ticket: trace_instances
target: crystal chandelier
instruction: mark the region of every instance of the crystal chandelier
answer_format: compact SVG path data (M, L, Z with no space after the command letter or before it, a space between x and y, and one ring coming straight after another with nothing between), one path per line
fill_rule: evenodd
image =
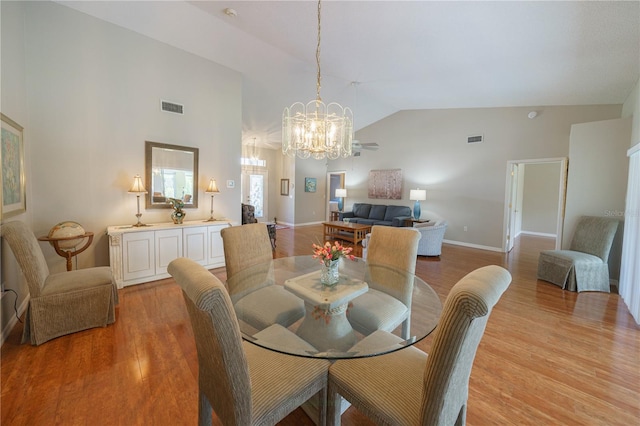
M316 56L317 71L316 94L316 99L304 104L296 101L290 108L284 108L282 122L282 154L292 157L322 159L327 158L332 160L341 157L348 157L352 155L353 120L353 112L347 107L343 107L337 103L332 103L325 105L320 96L321 80L320 57L321 25L321 0L318 0L318 26Z

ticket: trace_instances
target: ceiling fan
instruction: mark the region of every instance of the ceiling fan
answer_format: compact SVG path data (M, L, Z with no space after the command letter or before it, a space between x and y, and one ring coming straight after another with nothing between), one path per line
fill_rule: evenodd
M356 156L360 156L361 154L361 150L369 150L373 151L377 150L379 146L378 143L374 142L366 143L361 142L358 140L354 139L353 141L352 139L352 147L353 155Z

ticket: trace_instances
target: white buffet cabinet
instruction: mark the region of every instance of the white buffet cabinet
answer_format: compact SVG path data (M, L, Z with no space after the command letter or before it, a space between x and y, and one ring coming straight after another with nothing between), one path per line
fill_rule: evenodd
M169 277L167 266L173 260L179 257L187 257L209 269L225 266L223 245L220 233L222 229L232 225L227 221L216 220L212 222L192 221L181 224L166 223L154 224L145 227L123 226L108 226L107 231L109 238L109 251L111 268L119 288Z

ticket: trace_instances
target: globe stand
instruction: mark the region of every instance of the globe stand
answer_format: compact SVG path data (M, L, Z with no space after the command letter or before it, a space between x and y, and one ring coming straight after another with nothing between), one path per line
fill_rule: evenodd
M93 232L85 232L85 234L83 235L59 238L50 237L46 236L37 238L40 241L45 241L50 242L55 249L56 253L62 257L66 258L66 267L67 271L72 271L72 257L76 256L86 250L91 244L94 236ZM83 247L79 249L72 250L65 250L60 247L59 244L62 241L74 240L87 237L87 241Z

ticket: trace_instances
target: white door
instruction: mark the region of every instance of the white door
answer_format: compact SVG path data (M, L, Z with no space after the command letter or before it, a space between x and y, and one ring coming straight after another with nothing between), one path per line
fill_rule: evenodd
M518 164L511 164L510 177L510 186L508 206L508 222L506 240L506 251L509 252L513 249L516 232L516 228L518 212L517 206L518 194L518 175L519 169Z
M268 170L244 170L241 177L242 183L242 199L244 203L254 206L255 210L255 217L258 219L262 219L266 218L268 213L267 209L268 179Z

